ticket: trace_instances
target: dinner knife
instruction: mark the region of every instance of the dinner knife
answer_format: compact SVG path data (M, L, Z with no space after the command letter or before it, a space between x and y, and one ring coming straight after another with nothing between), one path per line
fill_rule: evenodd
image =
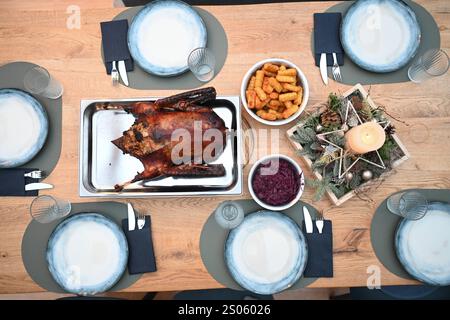
M46 183L32 183L25 185L25 191L42 190L46 189L50 189L54 188L54 186L50 184Z
M118 68L120 76L124 84L127 86L129 85L126 68L124 59L120 61L118 61Z
M313 224L311 216L307 207L304 206L303 209L304 219L305 223L306 233L313 233Z
M131 204L132 203L128 203L128 230L131 231L135 230L135 225L136 221L135 214L134 210Z
M320 62L319 67L320 65L320 71L322 79L325 85L329 84L328 83L327 68L327 58L326 53L322 53L320 57Z

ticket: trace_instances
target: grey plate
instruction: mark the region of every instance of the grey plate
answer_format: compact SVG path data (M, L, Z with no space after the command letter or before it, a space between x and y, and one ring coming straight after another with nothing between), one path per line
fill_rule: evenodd
M147 5L134 17L128 32L128 44L130 52L133 58L143 69L152 74L160 76L174 76L182 73L188 70L188 65L187 61L190 52L196 48L201 47L206 47L207 35L206 26L199 14L191 7L183 2L175 0L163 1L160 0L151 2ZM155 24L152 24L148 30L142 27L149 21L155 20ZM147 44L150 47L144 49Z
M47 137L43 147L36 155L33 159L20 167L37 168L44 171L46 175L50 175L57 163L59 159L61 151L62 139L62 97L55 99L51 99L36 95L32 95L42 105L46 112L49 124L49 129ZM24 90L23 78L30 68L37 66L36 64L25 62L13 62L0 66L0 88L14 88Z
M218 282L228 288L236 290L245 290L231 275L226 264L224 251L229 232L218 225L214 217L214 212L212 212L202 229L200 237L200 252L203 263L209 274ZM317 215L317 211L314 207L304 202L300 201L288 209L280 212L287 216L299 226L303 223L302 207L307 206L314 219ZM235 200L243 209L246 215L259 210L265 210L254 201L248 199L246 200ZM314 277L305 278L302 274L299 280L286 290L293 290L306 287L318 279Z
M29 111L35 114L39 122L39 129L35 136L36 142L30 148L21 151L21 154L11 158L5 158L0 153L0 168L11 168L20 166L28 162L36 156L43 147L47 137L49 125L47 115L41 104L31 95L23 91L15 89L0 89L0 105L3 100L12 98L19 99L23 105L27 107ZM19 128L12 135L19 135L24 134L24 132L18 131L20 127L18 124L15 128ZM0 140L7 138L0 136ZM0 118L0 128L1 126L1 120Z
M402 219L401 217L393 214L388 210L386 205L387 199L385 199L376 210L373 216L370 228L370 236L372 247L380 263L390 272L401 278L408 279L414 279L406 270L398 258L395 246L395 239L398 225L399 225ZM407 189L400 192L413 191L418 192L424 196L429 202L448 202L450 198L450 189Z
M438 244L435 243L427 245L428 240L440 229L440 233L449 231L442 229L446 226L435 225L430 225L430 230L423 230L423 225L435 215L450 215L450 204L439 202L432 202L429 206L427 213L424 218L416 221L403 219L398 226L395 239L395 245L397 256L404 267L414 278L431 285L445 286L450 285L450 243L442 243L440 249ZM423 231L425 231L425 236L420 239L413 239L407 235L412 228L417 228L421 226ZM443 266L435 263L433 259L439 251L443 254L447 261L447 265ZM417 261L417 253L428 258ZM418 243L425 248L417 247Z
M225 261L230 273L241 286L255 293L269 295L285 290L297 282L306 267L308 252L306 240L302 232L295 222L287 216L273 211L262 210L247 215L242 223L236 228L229 233L225 246ZM261 279L265 276L260 274L254 274L250 277L246 277L243 273L242 266L237 262L240 248L236 241L241 237L245 238L247 233L256 228L265 228L265 225L273 225L277 223L289 230L293 236L293 241L297 244L298 255L294 257L296 261L291 270L286 270L285 276L277 281L271 281L268 279ZM264 241L272 242L272 239L264 239Z
M383 73L395 71L406 65L414 56L419 48L421 33L419 24L413 11L407 4L402 1L390 0L361 0L354 3L349 9L342 20L341 31L341 42L345 52L349 57L352 60L362 68L370 71ZM396 16L402 18L397 20L404 24L405 29L409 34L407 38L409 41L405 46L401 48L397 57L388 62L379 60L377 63L373 53L381 48L391 47L399 43L390 39L390 35L395 29L390 28L385 20L386 14L380 10L387 6L391 11L395 12ZM363 40L358 35L368 41L379 38L379 42L373 50L368 51L364 51ZM365 34L360 35L362 26L357 22L361 15L369 13L368 18L364 19L361 23L368 26ZM402 44L406 40L402 34ZM396 20L394 17L391 22ZM377 10L381 11L377 14Z
M97 213L81 213L72 216L61 222L55 229L49 238L47 250L47 260L49 270L55 280L65 291L77 294L86 295L92 295L106 291L116 284L126 269L128 257L128 247L125 235L116 223L102 215ZM89 273L91 270L79 270L78 265L74 266L67 265L66 254L61 254L64 250L65 243L61 243L66 235L74 232L72 226L78 223L93 222L101 225L107 228L114 234L119 246L117 266L109 266L114 269L110 277L97 285L85 285L81 284L77 286L72 284L74 274L80 276L81 273Z
M24 266L30 278L39 286L47 291L61 293L65 292L61 287L54 279L50 273L46 257L47 253L48 241L50 236L62 219L53 222L44 224L31 220L24 233L21 246L21 255ZM120 226L122 222L127 216L127 205L123 203L108 201L110 202L97 202L71 203L71 216L79 213L88 212L98 212L111 219ZM117 291L125 289L135 283L143 274L130 275L128 271L123 273L121 279L108 291Z
M222 154L214 163L224 165L227 174L223 177L201 178L178 178L168 177L146 181L137 182L120 192L114 191L114 185L132 179L136 173L144 170L140 160L124 154L110 141L121 136L123 131L128 129L134 121L134 117L126 112L114 110L97 110L96 103L124 104L136 101L153 101L158 98L141 98L122 100L81 100L81 124L80 159L79 165L80 169L79 186L81 196L106 197L131 197L164 196L222 195L231 195L242 194L242 169L241 122L239 97L233 96L231 97L220 97L211 103L214 111L223 119L228 128L234 130L237 134L228 136L227 145Z

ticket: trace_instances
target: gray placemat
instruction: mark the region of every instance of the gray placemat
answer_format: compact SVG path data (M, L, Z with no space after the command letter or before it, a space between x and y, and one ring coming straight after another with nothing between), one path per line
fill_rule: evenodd
M410 81L407 72L414 59L404 67L396 71L388 73L375 73L367 71L359 67L344 54L344 65L340 67L343 84L352 85L359 83L364 85L407 82ZM439 27L430 13L422 6L410 0L402 0L408 4L415 13L421 29L421 41L416 57L421 55L428 50L434 48L440 48L440 36ZM329 8L324 12L341 12L343 16L347 10L355 1L345 1ZM311 41L311 48L314 57L314 37L312 32ZM328 69L328 77L332 78L331 66Z
M172 89L181 90L191 89L199 87L205 84L205 82L201 82L189 71L177 76L171 77L160 77L150 74L145 71L134 60L134 70L127 73L129 82L129 87L136 89L147 90L151 89L156 90L168 90ZM202 18L207 28L207 47L213 52L216 61L215 70L215 78L225 64L228 50L228 43L226 34L224 29L218 20L214 16L204 9L193 7ZM143 7L142 6L130 8L117 15L113 20L127 19L130 25L133 18ZM104 61L102 47L102 60Z
M22 259L26 270L34 282L46 290L51 292L64 293L65 291L58 285L49 272L46 257L46 253L48 240L51 234L56 227L63 219L47 224L42 224L33 220L29 224L23 236L21 249ZM127 205L119 202L92 202L88 203L72 203L72 209L70 215L86 212L89 213L98 213L102 214L116 222L121 230L121 220L127 217ZM127 288L137 281L143 275L130 275L126 269L121 279L108 291L118 291Z
M45 109L49 120L49 130L46 142L40 152L30 161L22 166L24 168L38 168L44 171L46 175L49 175L55 167L59 159L61 150L62 130L62 98L56 99L50 99L32 94L32 96L38 100ZM24 62L14 62L0 66L0 88L13 88L25 91L23 83L24 76L29 69L37 65L32 63Z
M216 223L213 211L207 220L202 230L200 240L200 250L202 261L210 275L217 281L228 288L238 290L244 290L233 278L229 272L224 259L224 249L226 240L228 236L228 230L225 230ZM285 214L295 221L301 228L303 220L302 206L307 206L313 218L317 215L317 211L313 206L300 201L290 208L281 212ZM245 215L256 211L265 209L252 200L234 200L238 203L242 205ZM305 287L314 282L318 278L306 278L302 276L289 290L301 288Z
M403 218L389 212L387 208L387 200L386 198L377 209L373 217L370 230L372 247L378 259L384 266L389 271L398 276L407 279L413 279L413 277L405 270L397 257L395 247L395 236L398 225ZM409 190L403 190L400 192L413 191L420 192L429 202L433 201L444 202L450 202L450 189L411 189Z

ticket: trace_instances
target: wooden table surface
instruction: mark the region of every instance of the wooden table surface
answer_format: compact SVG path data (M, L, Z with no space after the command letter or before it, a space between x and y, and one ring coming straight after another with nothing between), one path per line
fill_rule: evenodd
M16 61L30 61L46 67L64 85L63 108L63 139L62 152L58 165L46 182L54 184L56 188L47 193L73 202L92 201L96 199L80 199L78 192L78 157L80 100L87 98L122 98L169 95L176 92L137 90L124 87L114 88L105 72L100 56L101 39L99 22L110 20L124 8L112 8L112 0L53 0L31 1L0 0L0 64ZM315 281L310 287L345 287L366 285L369 266L380 266L383 285L414 283L390 274L377 260L370 243L370 224L372 216L379 203L391 193L406 188L450 188L450 74L419 85L406 83L371 86L371 96L375 101L387 106L390 113L406 121L407 125L396 123L398 135L411 153L411 159L404 164L375 191L370 195L374 202L368 203L355 197L339 207L333 207L327 198L313 205L326 210L325 217L334 221L334 277ZM312 13L323 11L336 2L295 3L241 6L217 6L205 7L221 21L227 33L229 44L228 58L222 71L212 82L220 95L238 95L242 77L249 67L261 59L272 57L286 58L299 65L306 75L310 85L310 105L324 100L330 91L344 91L349 87L332 82L324 88L310 50L310 40L313 23ZM152 213L154 242L158 268L157 273L147 274L126 291L157 291L221 287L208 273L202 263L199 250L199 238L203 224L218 203L231 197L192 197L173 199L146 199L132 200L134 207ZM24 269L21 257L21 238L30 219L28 211L32 198L2 197L0 201L0 293L33 292L44 290L33 282ZM440 28L442 47L450 53L450 2L446 0L424 1L417 1L431 12ZM67 6L77 4L81 10L81 29L66 28ZM284 135L280 134L281 152L294 157L304 169L306 165L295 155ZM303 201L312 202L312 189L307 189L303 197ZM250 198L245 184L243 195L234 198ZM243 114L256 129L262 127ZM245 167L244 181L249 170Z

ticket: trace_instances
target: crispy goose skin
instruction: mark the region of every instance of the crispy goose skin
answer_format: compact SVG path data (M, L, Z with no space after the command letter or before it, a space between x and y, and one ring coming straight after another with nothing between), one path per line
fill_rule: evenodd
M135 122L122 136L111 142L125 153L137 158L144 164L144 171L136 175L133 180L114 187L119 191L129 184L142 180L146 180L162 176L204 177L225 175L225 170L223 166L192 162L192 160L201 158L204 151L215 140L201 138L201 148L195 147L195 136L203 137L206 130L211 129L217 129L221 134L223 145L221 149L225 148L227 129L223 121L210 107L202 105L196 105L196 103L204 103L215 98L216 93L214 88L207 88L188 92L152 102L139 102L124 106L114 106L115 109L123 109L137 117ZM186 161L180 164L173 163L171 155L173 150L182 139L173 141L172 136L179 129L184 129L184 133L188 132L191 139L189 154L183 154L183 149L178 155ZM213 159L221 155L213 153ZM194 128L199 131L194 134Z

